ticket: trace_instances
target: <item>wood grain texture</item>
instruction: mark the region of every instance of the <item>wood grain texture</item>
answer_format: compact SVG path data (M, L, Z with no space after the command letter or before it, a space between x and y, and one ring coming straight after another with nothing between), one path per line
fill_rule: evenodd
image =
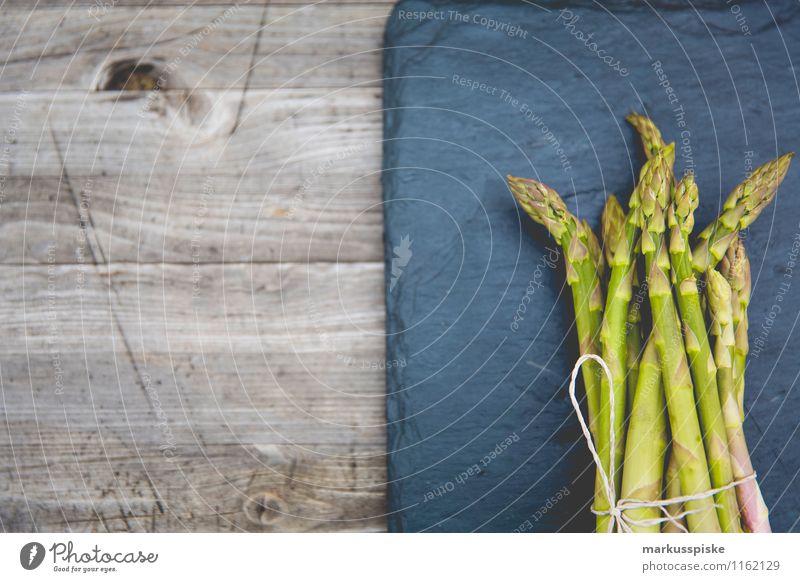
M0 54L7 55L0 76L0 91L29 90L102 90L113 86L114 75L126 77L134 70L145 73L161 89L216 89L301 87L343 87L357 84L380 86L383 27L391 9L390 3L290 5L258 5L245 3L226 5L126 6L110 3L86 6L38 8L33 18L30 9L8 8L0 22Z
M384 501L384 417L381 393L383 342L382 270L379 265L315 265L155 265L2 267L2 336L25 339L0 346L3 407L7 430L0 432L0 451L5 469L0 514L5 529L164 531L270 530L360 530L381 527Z
M169 176L223 174L242 177L254 174L266 185L279 181L302 184L307 178L324 173L326 178L359 168L379 169L382 113L379 90L366 88L329 91L320 90L250 91L205 92L185 94L179 91L155 94L151 100L149 92L82 93L29 93L0 95L0 120L17 120L14 124L14 139L5 146L8 176L61 176L64 166L70 175L108 175Z
M76 263L80 257L91 259L91 247L86 239L91 236L99 259L115 262L191 263L321 261L380 261L383 229L378 171L347 183L345 175L335 179L341 186L327 184L328 178L307 186L282 182L268 189L254 173L244 178L226 175L157 177L148 180L146 176L86 176L9 178L5 190L6 201L0 209L0 263L14 264ZM84 228L90 217L94 225L94 233Z
M32 262L45 264L52 263L76 262L77 249L81 246L81 235L86 232L81 229L78 208L59 178L7 177L0 186L0 194L3 200L0 211L0 263L20 264L24 262Z
M233 3L222 0L112 0L63 0L36 0L39 8L55 8L82 7L86 8L95 7L97 11L102 11L103 7L109 8L114 6L123 7L132 7L191 6L227 6ZM397 0L320 0L314 3L307 0L243 0L240 4L260 6L265 5L304 5L315 4L336 6L343 4L374 5L379 4L395 4ZM18 8L23 7L30 8L31 4L29 0L4 0L4 6L8 8Z
M159 105L146 110L146 93L59 94L37 93L0 95L0 118L14 124L14 141L6 146L4 170L8 177L2 185L6 201L0 211L6 244L0 252L0 262L74 262L81 243L81 223L93 222L101 258L114 261L164 262L279 261L381 261L382 215L380 182L381 130L380 92L372 88L333 91L288 89L279 91L219 92L190 96L208 108L201 119L186 113L193 105L171 91L157 94ZM57 249L54 260L49 254L49 241L54 241Z
M381 531L386 523L382 228L380 46L391 2L336 2L312 6L254 1L235 7L216 1L41 1L37 4L4 2L0 32L0 225L0 413L6 425L0 430L0 529L12 531Z
M376 450L373 456L353 457L346 448L339 457L310 452L290 445L210 446L185 447L179 457L167 459L159 451L129 449L129 439L102 438L95 432L73 431L69 442L49 442L46 458L40 446L16 443L15 451L29 460L24 467L7 469L4 481L2 518L5 531L135 532L322 531L381 531L384 527L383 489L384 471L383 451Z

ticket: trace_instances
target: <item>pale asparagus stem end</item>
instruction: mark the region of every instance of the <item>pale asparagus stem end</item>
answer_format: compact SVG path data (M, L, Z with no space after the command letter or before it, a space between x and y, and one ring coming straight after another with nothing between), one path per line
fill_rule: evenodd
M732 461L734 479L739 481L752 477L754 473L747 446L732 373L735 340L733 318L734 293L725 277L716 270L707 271L709 307L712 317L712 334L716 337L715 350L718 372L719 387L723 402L723 412ZM746 530L751 532L766 533L771 531L768 515L768 511L755 478L742 482L736 489L743 525Z

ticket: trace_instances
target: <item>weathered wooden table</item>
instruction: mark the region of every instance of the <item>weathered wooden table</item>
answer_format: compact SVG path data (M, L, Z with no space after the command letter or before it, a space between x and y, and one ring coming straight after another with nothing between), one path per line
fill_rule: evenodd
M267 3L255 0L233 5L207 0L41 0L4 3L0 16L0 261L0 403L3 425L0 431L0 528L7 531L233 531L383 530L385 526L384 299L381 188L381 44L390 2Z

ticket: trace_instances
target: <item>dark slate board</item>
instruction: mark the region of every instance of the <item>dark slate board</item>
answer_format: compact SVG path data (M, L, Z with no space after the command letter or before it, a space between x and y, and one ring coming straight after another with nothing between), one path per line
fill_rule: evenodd
M559 190L575 212L596 226L607 191L628 194L641 163L638 144L623 118L631 110L648 112L679 148L677 167L696 170L702 198L697 224L704 224L716 214L725 196L751 166L800 146L800 91L794 68L800 61L800 21L798 5L789 1L722 3L701 2L609 3L476 3L409 0L398 4L386 29L384 170L388 361L388 440L391 531L579 531L591 529L592 468L567 397L565 381L577 354L568 289L560 259L553 268L546 233L519 212L503 180L507 173L539 178ZM800 285L792 276L793 247L800 238L800 169L794 167L770 210L747 233L755 283L751 314L751 342L763 339L764 348L747 369L748 437L776 531L800 531L800 418L798 310ZM595 48L620 63L616 70L593 52ZM459 85L459 78L477 82L476 89ZM517 330L511 328L516 313L524 310ZM594 38L580 41L577 31Z

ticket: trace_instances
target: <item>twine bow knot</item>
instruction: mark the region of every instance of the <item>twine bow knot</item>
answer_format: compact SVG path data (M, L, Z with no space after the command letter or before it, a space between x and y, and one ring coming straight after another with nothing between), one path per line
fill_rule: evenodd
M600 365L607 378L609 386L609 440L610 444L609 451L615 451L616 437L614 427L615 422L613 381L611 372L603 358L595 354L584 354L578 359L572 371L569 388L569 395L583 434L598 470L609 505L608 510L591 510L597 515L606 515L610 516L608 532L618 531L633 534L632 526L647 527L670 522L683 531L689 533L680 521L684 517L704 510L706 508L686 509L674 515L668 511L667 506L705 499L749 481L757 478L755 472L723 487L711 489L701 493L680 496L662 500L648 501L629 499L617 499L615 487L615 463L610 461L608 473L605 469L595 446L593 438L581 410L576 395L576 384L578 372L583 364L589 360L594 360ZM638 520L627 515L625 511L639 508L657 508L663 513L663 517Z

